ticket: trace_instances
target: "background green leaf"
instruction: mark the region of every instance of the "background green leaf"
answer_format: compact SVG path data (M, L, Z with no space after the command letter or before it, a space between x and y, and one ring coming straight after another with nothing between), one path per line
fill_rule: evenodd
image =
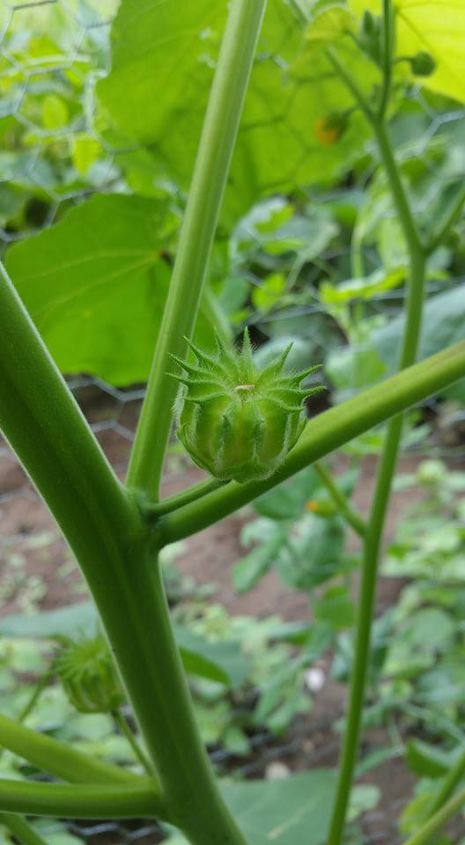
M7 254L7 266L19 293L60 369L67 374L83 372L98 376L115 385L123 386L144 380L148 374L168 288L171 269L164 252L177 228L177 220L170 213L166 201L117 194L97 196L70 210L58 224L12 247ZM197 339L201 339L208 323L200 317Z

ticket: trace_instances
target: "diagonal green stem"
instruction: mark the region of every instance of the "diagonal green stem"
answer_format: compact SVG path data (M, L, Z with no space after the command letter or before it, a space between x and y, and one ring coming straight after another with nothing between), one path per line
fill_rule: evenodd
M465 803L465 790L463 790L455 796L436 813L428 821L420 830L405 841L404 845L432 845L432 838L446 823L451 818L462 808Z
M155 814L163 820L171 821L164 804L154 790L150 781L143 781L139 784L128 783L123 786L109 786L101 784L90 786L78 785L48 784L0 779L0 812L5 811L15 813L19 811L27 814L51 817L61 817L91 819L126 818L136 818L151 817Z
M145 770L148 777L153 777L154 773L153 768L150 762L139 745L124 715L120 710L116 710L112 714L115 723L118 728L129 744L136 758Z
M317 462L314 467L322 482L328 490L329 494L338 510L345 520L359 536L363 537L366 529L363 518L350 506L346 498L340 490L334 480L331 474L323 463Z
M185 350L185 336L190 337L194 329L218 217L236 138L262 20L267 0L234 0L228 19L204 123L177 254L162 323L156 346L147 391L131 456L127 482L129 487L134 488L157 500L165 452L170 431L177 385L169 373L172 367L171 354L183 357Z
M43 771L70 782L83 783L121 783L138 781L138 776L112 765L93 758L52 737L31 730L0 714L0 747L4 748L24 759Z
M429 809L429 817L437 813L450 797L459 783L465 776L465 748L461 753L452 767L444 778L440 788Z
M217 479L211 478L194 485L171 497L166 498L159 503L151 504L142 503L142 507L148 515L159 516L172 512L224 486L227 482Z

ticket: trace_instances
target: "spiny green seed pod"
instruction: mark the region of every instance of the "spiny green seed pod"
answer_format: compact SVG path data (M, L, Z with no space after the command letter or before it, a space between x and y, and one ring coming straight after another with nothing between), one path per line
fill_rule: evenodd
M197 465L210 472L215 478L243 482L266 479L276 471L298 439L305 425L302 415L304 399L325 388L321 386L301 388L301 381L320 367L313 367L303 372L287 374L283 368L292 344L278 358L259 371L253 359L249 336L246 330L241 354L227 349L217 337L216 355L210 355L189 343L197 362L193 364L174 358L187 375L175 376L182 384L177 403L178 437Z
M94 638L84 638L77 641L67 640L56 660L55 667L65 692L70 702L80 713L109 713L119 708L124 703L124 694L108 647L102 635Z

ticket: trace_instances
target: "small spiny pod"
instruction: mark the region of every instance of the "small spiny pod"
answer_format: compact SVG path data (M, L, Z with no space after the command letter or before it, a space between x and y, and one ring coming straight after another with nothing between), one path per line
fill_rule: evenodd
M176 375L182 386L178 396L176 411L178 437L197 465L211 473L214 477L224 481L235 480L240 483L268 478L277 470L297 441L305 425L303 414L303 402L311 395L322 390L323 386L301 387L302 380L317 370L318 365L300 373L285 373L284 366L292 344L276 359L260 370L254 363L249 335L246 329L241 353L227 349L218 337L216 355L210 355L188 342L196 358L195 365L175 357L176 361L187 375Z
M102 635L91 638L83 638L76 641L66 639L55 661L55 667L64 690L71 704L81 713L109 713L118 709L124 703L124 694L108 647Z

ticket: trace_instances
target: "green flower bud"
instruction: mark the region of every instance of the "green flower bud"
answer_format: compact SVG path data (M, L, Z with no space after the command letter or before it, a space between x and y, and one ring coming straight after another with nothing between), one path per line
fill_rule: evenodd
M225 348L218 338L216 355L210 355L189 343L197 362L193 364L174 358L188 375L175 377L183 384L177 402L178 436L195 463L218 479L242 482L265 479L276 471L298 439L305 425L302 413L304 400L324 387L301 388L301 380L319 368L313 367L303 372L286 374L283 368L292 344L275 360L259 371L253 359L249 336L246 330L241 354Z
M80 713L109 713L119 708L124 701L124 694L109 650L105 640L101 635L96 637L77 641L67 640L56 660L55 667L65 692L70 702Z
M417 76L429 76L436 70L436 63L432 55L425 51L421 51L409 59L412 73Z

